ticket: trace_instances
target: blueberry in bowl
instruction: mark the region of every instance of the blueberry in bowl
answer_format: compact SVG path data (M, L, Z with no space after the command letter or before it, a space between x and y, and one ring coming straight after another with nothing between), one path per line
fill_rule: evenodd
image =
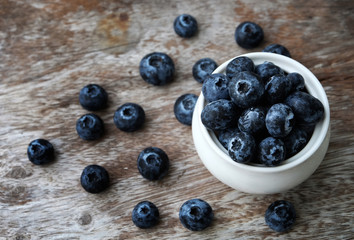
M235 57L220 65L212 74L225 74L228 65L237 58L244 57L251 59L255 66L252 71L247 70L236 73L231 77L230 82L237 82L247 76L258 75L258 77L252 77L255 83L264 85L264 92L254 103L246 104L250 100L240 101L235 97L230 96L229 104L231 111L226 112L226 108L215 107L219 105L218 100L210 102L206 101L202 91L200 94L194 110L192 122L192 136L198 155L205 166L217 179L235 189L245 192L257 194L272 194L286 191L300 184L310 177L320 164L325 156L328 147L330 135L330 115L328 99L322 85L310 70L295 60L280 54L264 52L254 52ZM241 154L249 153L249 157L239 160L235 157L237 152L245 141L247 137L240 138L240 131L251 134L256 145L255 150L242 150ZM273 91L274 95L270 98L266 86L272 77L280 78L279 82L287 81L287 93ZM267 76L268 81L261 78L256 72L257 66L270 62L281 69ZM242 93L254 86L245 84L237 89ZM203 114L210 105L215 105L209 114ZM234 146L230 155L228 146L232 143ZM253 140L248 140L247 145L253 145ZM210 125L205 124L205 120L209 121ZM217 108L224 109L217 112Z

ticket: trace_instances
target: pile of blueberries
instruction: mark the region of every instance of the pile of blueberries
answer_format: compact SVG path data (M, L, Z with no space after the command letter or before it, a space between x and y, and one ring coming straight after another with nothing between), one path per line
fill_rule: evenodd
M285 155L285 148L301 142L301 147L297 146L289 149L287 157L294 153L302 147L302 138L307 139L311 130L296 130L294 123L295 119L300 123L314 123L321 118L320 105L312 96L304 92L304 81L300 74L295 73L285 74L279 67L267 62L255 67L252 60L242 57L234 60L228 66L225 74L211 74L217 67L217 63L209 58L200 59L193 66L192 71L194 79L203 85L202 91L205 98L208 103L203 110L202 119L204 125L217 133L220 141L229 151L231 158L238 162L249 162L254 160L250 153L254 153L255 144L259 139L253 136L263 136L265 128L271 136L259 142L259 146L265 153L261 161L269 167L279 163L268 158L269 152L274 150L279 155ZM175 69L174 62L166 53L154 52L143 57L140 63L139 69L142 79L152 85L159 86L167 84L173 80ZM188 200L179 209L179 219L183 226L192 231L201 231L210 225L214 216L211 206L204 200L197 198ZM148 180L154 181L162 179L167 173L169 169L169 159L167 155L162 149L155 147L149 147L142 150L137 159L137 168L141 175ZM265 215L265 223L275 231L282 232L291 228L295 220L295 209L289 201L280 200L271 204L268 208ZM129 102L122 105L115 111L113 118L114 123L120 131L132 132L141 128L145 120L145 111L139 104ZM88 165L82 172L80 180L82 186L87 192L95 194L103 191L108 188L110 183L108 171L104 167L96 165ZM95 111L103 109L107 106L108 95L102 87L96 84L89 84L81 89L79 96L79 101L82 107L90 111ZM102 137L104 133L104 122L97 114L89 113L80 117L76 123L76 129L80 138L89 141L96 140ZM235 35L236 43L243 48L250 49L258 46L264 37L262 28L254 22L243 22L236 28ZM138 228L149 228L155 226L159 221L159 211L154 203L147 201L142 201L135 206L132 212L132 221ZM46 164L53 161L55 157L53 145L46 139L35 139L29 145L27 151L28 158L34 164L39 165ZM194 94L186 93L177 98L174 105L174 113L177 120L181 123L190 126L195 105L198 97ZM183 38L190 38L196 35L198 31L198 25L196 19L192 16L185 13L176 18L173 24L176 34ZM277 44L271 44L262 51L277 53L290 57L290 53L284 46ZM268 104L259 104L266 99ZM301 109L308 108L311 114ZM278 150L281 141L283 149ZM234 125L236 119L238 126Z

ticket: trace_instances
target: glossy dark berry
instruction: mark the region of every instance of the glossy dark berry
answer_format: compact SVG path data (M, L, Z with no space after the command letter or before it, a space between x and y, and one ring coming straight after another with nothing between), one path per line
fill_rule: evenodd
M203 58L201 59L200 59L194 64L192 68L192 72L194 79L200 83L203 83L205 78L209 75L213 73L213 72L217 67L218 66L216 62L213 59L209 58Z
M284 103L291 107L291 108L295 115L297 123L308 123L306 124L316 123L321 120L324 114L324 107L320 100L319 100L313 96L307 93L299 91L296 91L291 94L285 99Z
M54 148L53 146L48 140L44 139L38 139L31 141L29 145L28 144L27 153L28 159L34 164L39 165L46 164L53 161L55 156L54 155Z
M286 150L286 158L289 158L293 156L302 150L306 145L308 141L308 138L307 133L304 129L296 127L297 128L293 128L293 129L283 140Z
M173 80L174 76L175 68L173 60L165 53L158 52L155 52L145 55L140 62L139 70L142 78L147 82L153 85L160 86L165 85Z
M198 99L198 95L187 93L189 94L184 94L177 98L174 105L174 113L176 118L180 123L191 126L193 113L195 105Z
M126 103L117 108L114 114L113 120L117 128L123 131L128 132L132 132L137 130L142 127L142 126L145 121L145 113L142 107L139 105L135 103Z
M285 99L290 93L292 89L292 86L290 81L288 81L287 77L283 75L273 75L269 80L265 86L265 92L268 101L272 104L283 102Z
M228 146L228 153L232 160L239 163L246 163L250 162L254 159L256 148L256 143L252 135L248 133L240 131L241 132L236 133L229 141Z
M291 108L288 106L282 103L277 103L279 104L274 104L267 112L265 121L266 127L270 135L274 137L284 137L288 135L291 131L295 124L295 117L293 112Z
M169 160L168 156L162 149L155 147L149 147L141 151L138 157L137 162L137 166L140 173L143 177L149 180L158 180L162 178L167 174L169 167Z
M253 60L248 57L245 56L235 57L232 61L230 61L226 67L226 74L229 79L232 79L237 73L245 71L254 72L255 68L255 66Z
M149 201L142 201L137 204L134 208L132 212L132 220L134 224L138 227L143 229L150 228L158 224L159 220L159 213L158 209L155 204Z
M222 130L218 131L217 137L222 146L227 150L228 148L229 141L230 141L232 137L234 137L236 133L240 132L240 130L236 127L232 127L234 128L229 128Z
M289 57L291 57L291 55L287 48L282 45L278 44L271 44L267 46L263 49L263 52L267 52L279 54Z
M184 38L189 38L195 35L197 35L196 34L198 30L198 24L195 18L192 16L188 14L181 14L183 15L179 15L174 21L174 24L173 24L175 32L181 37Z
M79 101L83 108L92 111L100 110L105 108L107 104L107 101L108 97L106 91L100 86L96 84L89 84L84 87L80 90L79 97Z
M80 138L84 139L85 140L95 140L101 137L104 133L104 124L101 118L93 113L89 113L82 116L77 120L76 125L76 130Z
M291 86L291 90L294 91L303 91L305 88L305 83L304 79L302 75L296 72L291 72L293 73L289 73L286 77L287 77L287 81L290 82Z
M230 99L228 89L229 78L225 75L220 73L215 73L217 74L212 74L206 77L203 84L202 88L202 92L204 97L207 102L210 102L215 101L221 99Z
M264 38L264 34L262 28L257 24L253 22L245 21L247 22L243 22L237 26L235 33L235 39L238 45L242 47L242 48L249 49L257 47L263 40Z
M108 171L107 173L106 169L101 166L97 165L88 165L88 166L84 168L83 172L82 172L80 181L82 186L87 192L92 193L99 193L103 191L109 187L109 180L110 182Z
M265 122L266 112L265 108L261 107L252 107L243 111L240 116L238 120L238 127L241 131L249 133L252 135L255 135L265 129Z
M296 218L296 212L294 207L293 204L287 201L283 200L278 200L274 202L267 208L267 209L265 213L265 221L268 226L272 229L277 232L284 232L288 230L294 225Z
M278 66L271 62L265 61L264 63L260 64L255 67L255 73L260 76L261 80L262 78L263 83L267 83L272 76L277 75L284 75L284 71Z
M248 108L255 105L259 103L264 93L264 85L260 79L259 76L251 72L240 72L235 75L230 81L229 86L229 94L231 99L238 107L243 108Z
M286 150L283 141L279 139L271 137L267 137L259 143L258 148L258 161L266 166L276 166L278 165L285 160L286 154Z
M220 99L207 104L202 111L201 116L201 120L204 126L209 129L214 130L223 130L237 125L237 119L239 115L239 111L235 104L229 100L224 99Z
M181 207L179 211L179 217L180 221L184 227L192 231L200 231L208 227L212 222L214 216L213 211L211 207L206 201L199 199L193 199L186 201Z

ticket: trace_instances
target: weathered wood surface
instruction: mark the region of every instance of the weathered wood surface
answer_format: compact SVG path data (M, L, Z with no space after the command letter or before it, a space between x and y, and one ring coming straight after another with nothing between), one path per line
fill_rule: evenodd
M354 235L354 103L354 1L304 1L258 1L254 0L232 1L132 1L66 0L36 1L0 0L0 239L274 239L351 239ZM270 195L250 195L232 189L219 182L204 168L194 148L190 128L177 122L173 114L173 105L176 98L186 92L199 94L202 86L192 78L191 67L200 58L211 57L220 64L231 57L248 52L236 45L233 35L236 25L245 20L255 21L264 28L265 39L261 46L251 51L260 51L269 43L280 43L287 47L294 58L309 68L319 79L327 92L331 108L331 123L332 135L327 155L317 171L303 184L285 193ZM79 138L75 130L76 118L87 112L78 103L78 91L87 83L98 83L108 90L110 107L97 113L104 120L107 132L101 140L87 143ZM153 51L167 52L177 65L175 81L164 87L150 86L141 79L138 69L140 58ZM183 202L196 196L208 201L214 209L215 219L211 227L201 232L191 232L180 225L177 212ZM171 168L167 177L160 182L150 182L142 178L136 169L136 159L140 151L147 146L156 146L165 150L171 159ZM290 232L283 234L274 233L264 224L264 213L268 205L276 199L287 199L295 204L298 215L296 224ZM128 101L139 103L145 108L147 119L143 129L133 133L124 133L115 128L112 118L116 107ZM112 186L102 194L94 195L86 193L80 186L79 177L84 166L95 163L104 166L110 173ZM135 204L142 200L150 200L158 206L161 216L160 225L148 230L137 229L131 221L131 212ZM26 149L30 141L40 137L50 140L56 149L56 162L44 167L32 165L27 159ZM191 13L198 20L200 30L197 37L185 40L177 37L172 28L173 19L180 13Z

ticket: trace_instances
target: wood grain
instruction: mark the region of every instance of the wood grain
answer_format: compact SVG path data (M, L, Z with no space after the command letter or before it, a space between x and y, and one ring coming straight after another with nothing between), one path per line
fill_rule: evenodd
M354 234L354 113L354 1L310 1L257 1L253 0L223 1L143 1L56 0L48 1L30 0L26 1L0 0L0 235L0 239L251 239L351 239ZM200 94L201 85L193 79L191 69L196 60L205 57L213 58L219 64L237 55L248 52L236 45L233 35L236 25L245 20L259 22L265 33L265 41L255 51L260 51L269 43L281 43L289 49L293 57L309 68L323 84L330 102L332 134L327 155L317 171L301 185L285 193L270 195L250 195L229 188L214 178L201 163L194 148L190 128L177 122L173 113L173 102L184 93ZM78 91L88 83L100 83L109 93L109 107L96 113L105 121L106 134L100 141L86 142L79 138L75 130L75 121L86 112L78 103ZM171 56L176 66L175 80L167 86L157 87L146 84L139 75L138 64L144 55L154 51L165 52ZM207 200L214 209L215 219L212 226L201 232L190 232L179 223L178 211L183 202L196 197ZM171 160L171 168L166 178L157 182L150 182L142 178L136 168L136 159L141 150L149 146L156 146L165 150ZM297 222L290 232L282 234L273 232L264 224L264 213L269 204L276 199L286 199L294 202L298 215ZM128 101L140 104L145 110L147 118L143 129L133 133L120 132L113 124L113 114L118 106ZM100 164L108 170L112 181L111 187L102 194L93 195L85 192L80 186L79 177L87 164ZM150 200L158 206L162 219L156 227L146 230L136 229L131 220L131 212L136 203L142 200ZM48 166L34 166L27 160L26 149L30 141L41 137L52 141L56 151L56 161ZM175 17L183 13L190 13L199 21L199 34L191 39L181 39L173 31L172 24Z

